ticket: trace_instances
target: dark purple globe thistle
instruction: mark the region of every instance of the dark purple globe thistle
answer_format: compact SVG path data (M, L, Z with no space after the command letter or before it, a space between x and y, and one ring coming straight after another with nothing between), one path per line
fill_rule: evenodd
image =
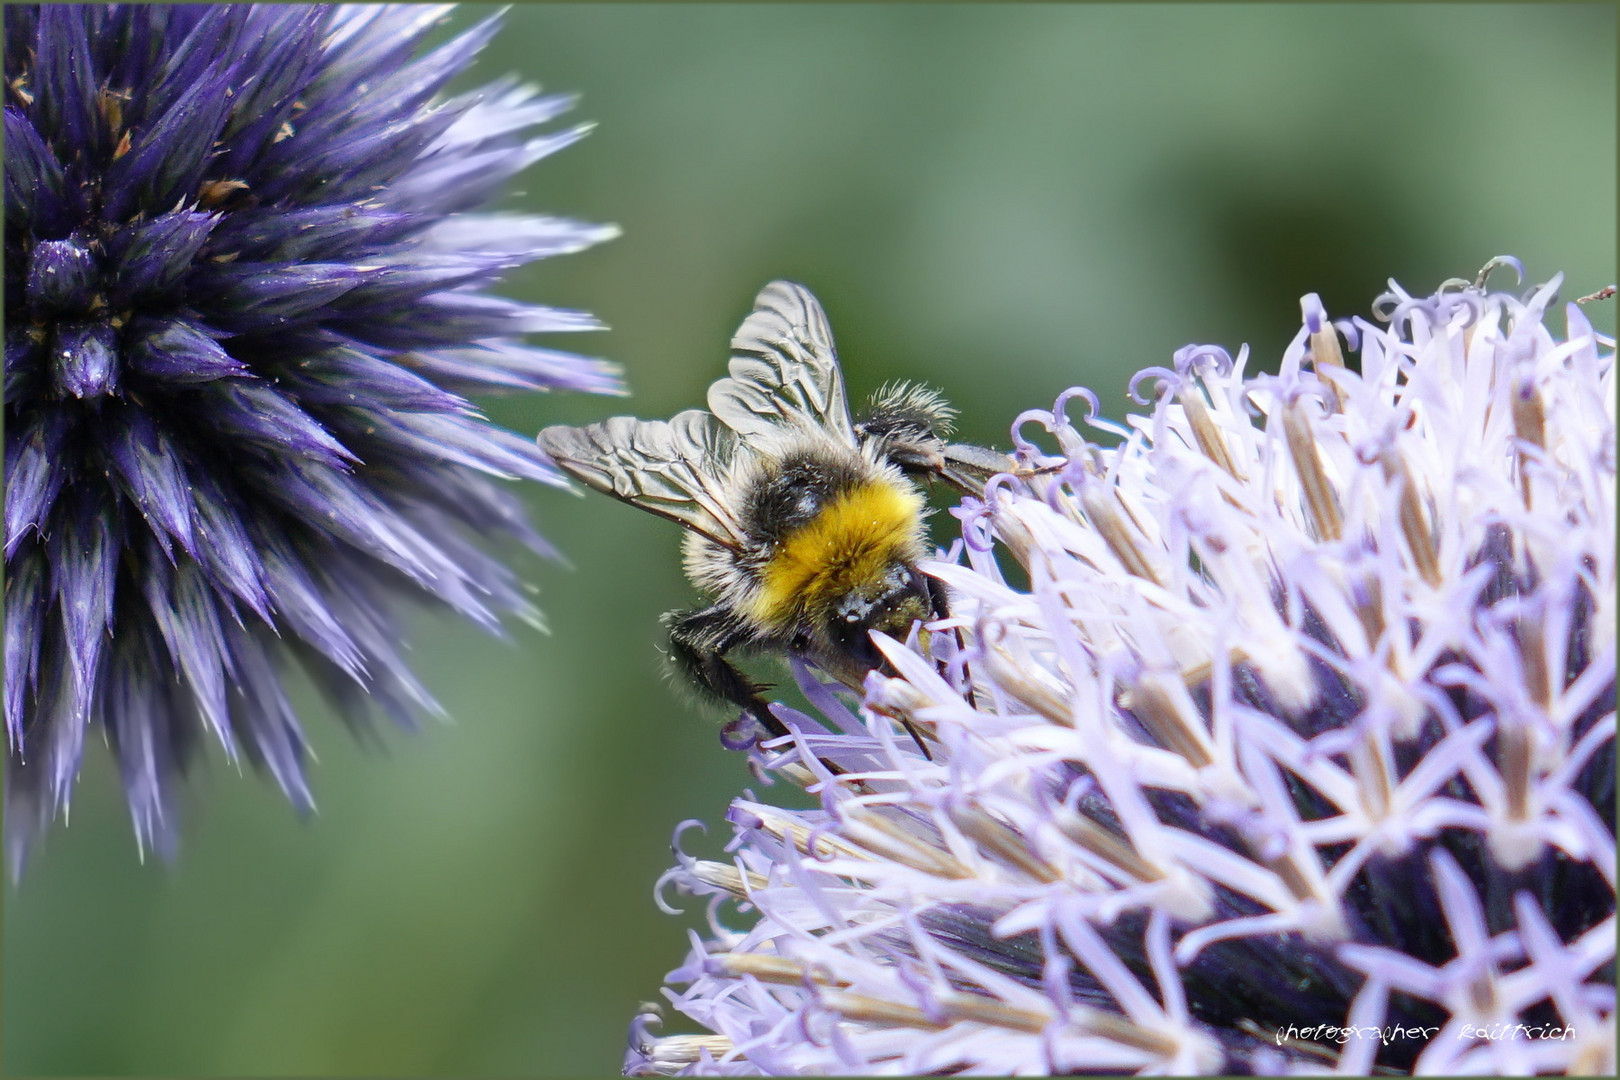
M115 753L141 847L172 847L175 781L205 735L268 772L297 806L308 806L305 738L281 685L280 667L295 656L357 727L379 712L404 724L436 706L406 665L398 647L401 600L426 600L498 631L503 612L533 617L522 585L491 549L492 541L548 550L503 479L561 480L529 440L488 424L464 394L513 389L617 390L610 365L522 343L530 333L596 328L587 314L507 301L486 291L506 269L608 239L613 228L533 215L478 213L516 172L582 136L584 127L536 133L572 103L508 81L445 100L439 94L496 33L491 19L426 53L421 48L447 7L42 5L5 8L5 595L6 841L14 873L28 843L69 801L87 734L98 726Z

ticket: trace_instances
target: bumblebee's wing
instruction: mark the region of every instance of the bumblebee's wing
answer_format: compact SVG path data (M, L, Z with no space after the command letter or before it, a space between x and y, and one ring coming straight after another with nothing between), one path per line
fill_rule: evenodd
M680 412L669 421L645 421L623 415L584 427L550 426L541 431L537 442L564 472L593 488L682 525L725 547L736 549L744 538L726 492L725 474L735 448L735 438L707 413L695 409Z
M712 383L707 396L710 412L744 439L773 434L784 424L822 428L852 448L856 443L832 337L824 311L812 294L801 285L779 280L769 283L756 297L754 309L733 337L729 376Z
M1016 463L1007 455L987 448L969 444L948 444L941 450L941 462L936 469L937 475L965 494L978 496L983 494L985 485L994 474L1015 471Z

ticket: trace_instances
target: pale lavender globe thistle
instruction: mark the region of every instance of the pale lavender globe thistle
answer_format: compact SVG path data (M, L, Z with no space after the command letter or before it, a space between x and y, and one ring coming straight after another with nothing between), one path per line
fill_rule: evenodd
M172 847L177 777L208 736L268 772L297 806L309 806L305 737L282 685L282 667L295 657L357 727L377 711L404 724L436 706L401 654L402 602L427 601L497 632L503 613L533 617L523 584L503 562L503 547L548 551L505 479L562 480L529 440L489 424L465 395L499 390L618 390L610 365L526 343L527 334L596 328L587 314L506 300L487 291L507 269L608 239L613 228L527 214L479 212L525 167L581 137L585 126L539 130L572 103L507 80L452 98L441 93L497 31L493 18L426 51L446 6L9 5L5 8L5 601L6 841L14 872L29 841L68 805L87 737L98 731L115 753L141 849Z
M776 706L793 734L772 744L758 765L819 797L817 809L790 809L751 795L733 802L727 862L684 855L662 884L708 899L708 925L664 995L700 1032L659 1035L659 1006L635 1022L625 1071L636 1074L1269 1073L1612 1073L1615 1067L1615 347L1570 303L1561 336L1543 323L1558 281L1519 297L1487 289L1483 278L1415 298L1393 284L1370 319L1331 324L1314 295L1276 376L1244 374L1248 354L1194 346L1135 380L1148 414L1108 424L1084 390L1018 419L1017 469L959 508L964 540L925 570L949 586L951 614L911 642L880 641L893 673L870 676L858 715L802 668L799 679L820 718ZM1085 423L1111 435L1106 449L1081 435ZM1360 353L1347 367L1339 334Z

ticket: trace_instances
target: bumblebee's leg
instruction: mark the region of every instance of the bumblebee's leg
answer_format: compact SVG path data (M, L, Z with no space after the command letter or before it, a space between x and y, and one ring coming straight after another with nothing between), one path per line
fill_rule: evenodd
M918 573L922 579L928 595L932 613L936 619L949 618L949 612L946 588L943 582L931 576Z
M771 714L760 693L765 687L754 684L736 667L724 658L724 654L749 639L748 628L732 613L719 605L693 611L673 611L663 617L669 631L670 657L677 669L693 684L706 693L746 710L774 737L789 734L788 729Z
M924 575L933 614L936 619L948 618L950 614L948 604L946 588L943 582L935 578ZM976 707L970 677L965 688L965 699L970 708ZM965 641L959 627L953 630L958 651L965 650ZM965 669L964 677L968 676Z

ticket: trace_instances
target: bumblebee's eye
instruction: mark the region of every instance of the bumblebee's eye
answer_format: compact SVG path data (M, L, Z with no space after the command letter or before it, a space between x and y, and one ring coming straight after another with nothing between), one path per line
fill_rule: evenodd
M809 635L803 631L799 631L792 636L789 642L790 649L798 651L803 651L807 650L810 644Z

